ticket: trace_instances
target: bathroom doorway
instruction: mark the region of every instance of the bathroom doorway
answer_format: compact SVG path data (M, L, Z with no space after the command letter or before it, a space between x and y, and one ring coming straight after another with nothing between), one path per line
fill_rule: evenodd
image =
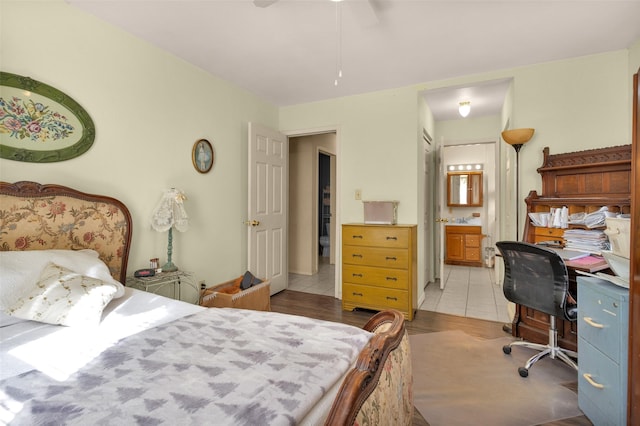
M319 209L318 214L318 235L319 239L318 256L325 259L320 259L320 264L327 260L330 264L331 250L331 224L332 220L331 207L331 162L331 155L320 151L318 154L318 202Z

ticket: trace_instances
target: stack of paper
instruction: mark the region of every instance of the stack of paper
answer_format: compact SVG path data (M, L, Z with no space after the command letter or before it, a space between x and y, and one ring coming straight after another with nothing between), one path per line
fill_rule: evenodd
M608 212L608 208L604 206L597 211L588 214L584 213L578 213L572 214L569 218L569 224L577 224L584 225L589 228L603 227L605 224L606 213Z
M600 254L601 250L609 250L609 243L608 238L604 232L600 230L569 229L569 230L564 231L565 248L579 250L591 253Z

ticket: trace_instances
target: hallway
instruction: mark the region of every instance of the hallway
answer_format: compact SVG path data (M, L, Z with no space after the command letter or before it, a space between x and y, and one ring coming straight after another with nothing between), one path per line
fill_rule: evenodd
M511 322L507 311L507 302L503 295L501 286L495 284L495 274L493 269L451 265L445 265L445 273L446 285L444 290L440 290L438 283L430 283L425 290L425 300L418 310L422 310L507 323ZM309 276L290 273L288 289L308 293L334 296L335 265L330 265L327 257L319 257L319 274Z

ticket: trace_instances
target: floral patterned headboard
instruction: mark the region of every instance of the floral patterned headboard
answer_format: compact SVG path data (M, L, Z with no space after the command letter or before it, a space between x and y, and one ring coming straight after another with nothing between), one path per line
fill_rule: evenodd
M92 249L98 252L100 257L108 266L113 277L121 283L125 283L127 265L132 232L132 222L130 212L122 202L110 197L84 193L64 186L23 181L14 183L0 182L0 250L5 251L54 249Z

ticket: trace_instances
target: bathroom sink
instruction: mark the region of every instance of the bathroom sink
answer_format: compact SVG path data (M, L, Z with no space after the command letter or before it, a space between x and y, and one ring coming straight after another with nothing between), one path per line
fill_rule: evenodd
M481 226L482 224L480 218L475 218L471 219L467 219L466 221L462 222L456 219L447 223L448 226Z

